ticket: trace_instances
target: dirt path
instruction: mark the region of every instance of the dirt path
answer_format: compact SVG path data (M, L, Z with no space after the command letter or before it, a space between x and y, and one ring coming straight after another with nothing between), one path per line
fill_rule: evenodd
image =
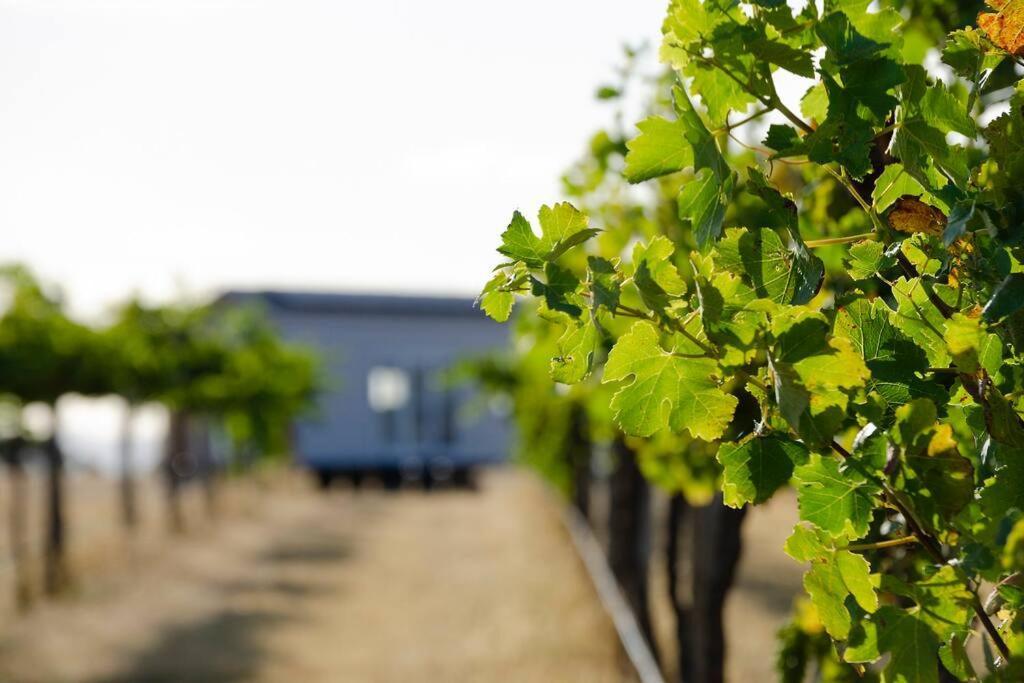
M75 599L45 605L7 628L0 638L0 680L17 682L296 681L307 683L346 681L622 681L615 636L542 488L528 475L505 470L485 477L480 492L446 491L432 494L341 491L324 497L304 491L268 494L256 518L225 520L216 529L180 540L136 573L89 589Z
M400 492L342 490L321 496L304 486L275 486L270 492L236 491L223 520L212 525L194 505L191 534L169 542L160 527L158 509L150 510L149 528L138 547L134 571L109 571L126 549L107 534L86 534L88 524L110 523L112 504L101 496L76 495L76 558L81 564L101 566L73 597L56 603L42 603L27 618L0 617L0 683L294 682L298 683L499 681L616 682L628 679L615 635L563 528L555 505L532 475L509 468L486 475L478 491ZM782 553L781 546L795 520L795 504L789 492L750 512L744 531L746 542L737 585L727 604L728 681L773 681L774 633L786 619L803 570ZM667 604L663 557L652 557L652 603L659 643L668 669L673 671L673 620ZM160 491L151 491L155 508Z

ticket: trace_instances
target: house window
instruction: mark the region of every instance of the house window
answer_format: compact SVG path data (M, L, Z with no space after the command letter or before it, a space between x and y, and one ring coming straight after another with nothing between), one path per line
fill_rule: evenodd
M409 403L411 391L410 375L400 367L377 366L370 369L367 379L367 399L371 408L379 417L379 436L384 443L394 443L398 441L401 426L399 416L403 408Z
M405 370L395 367L378 366L371 368L368 374L367 387L368 402L375 412L387 412L399 410L408 403L410 396L410 380L409 375Z

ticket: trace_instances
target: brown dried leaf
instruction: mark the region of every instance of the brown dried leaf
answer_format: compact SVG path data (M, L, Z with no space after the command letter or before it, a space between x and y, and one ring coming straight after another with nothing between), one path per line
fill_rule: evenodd
M964 276L969 274L968 261L975 255L975 248L972 239L972 235L966 235L959 238L949 245L949 251L952 257L950 265L949 280L949 284L954 287L958 286Z
M978 14L977 23L988 35L995 44L1012 54L1018 56L1024 56L1024 0L987 0L987 5L998 11Z
M907 195L897 199L888 215L889 225L895 230L907 233L917 233L921 232L933 235L941 235L947 223L947 218L940 210L923 202L915 196Z

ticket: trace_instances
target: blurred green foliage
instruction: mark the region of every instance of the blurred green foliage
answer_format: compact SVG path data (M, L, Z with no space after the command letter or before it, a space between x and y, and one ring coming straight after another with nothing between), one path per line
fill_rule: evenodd
M0 392L21 405L38 401L52 406L66 393L93 396L117 394L133 405L157 401L168 408L213 419L224 426L236 447L258 454L281 454L288 450L289 425L295 416L310 409L319 387L318 360L311 350L284 342L260 309L252 307L178 304L151 308L134 299L120 306L111 325L97 329L72 321L65 313L58 295L48 292L25 267L14 265L0 269L0 278L6 297L6 309L0 318Z

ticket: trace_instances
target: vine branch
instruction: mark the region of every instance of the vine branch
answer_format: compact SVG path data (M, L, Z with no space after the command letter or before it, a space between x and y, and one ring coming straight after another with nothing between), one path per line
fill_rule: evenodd
M908 505L901 500L898 495L885 481L881 482L886 502L903 516L914 537L918 540L935 563L944 566L954 566L944 557L939 541L926 529ZM973 581L967 578L964 585L972 593L972 609L1004 660L1009 660L1011 652L982 605ZM852 454L833 439L830 447L844 459L852 459Z
M883 549L918 543L920 542L915 534L911 534L904 537L871 543L850 544L840 549L852 551L867 551Z

